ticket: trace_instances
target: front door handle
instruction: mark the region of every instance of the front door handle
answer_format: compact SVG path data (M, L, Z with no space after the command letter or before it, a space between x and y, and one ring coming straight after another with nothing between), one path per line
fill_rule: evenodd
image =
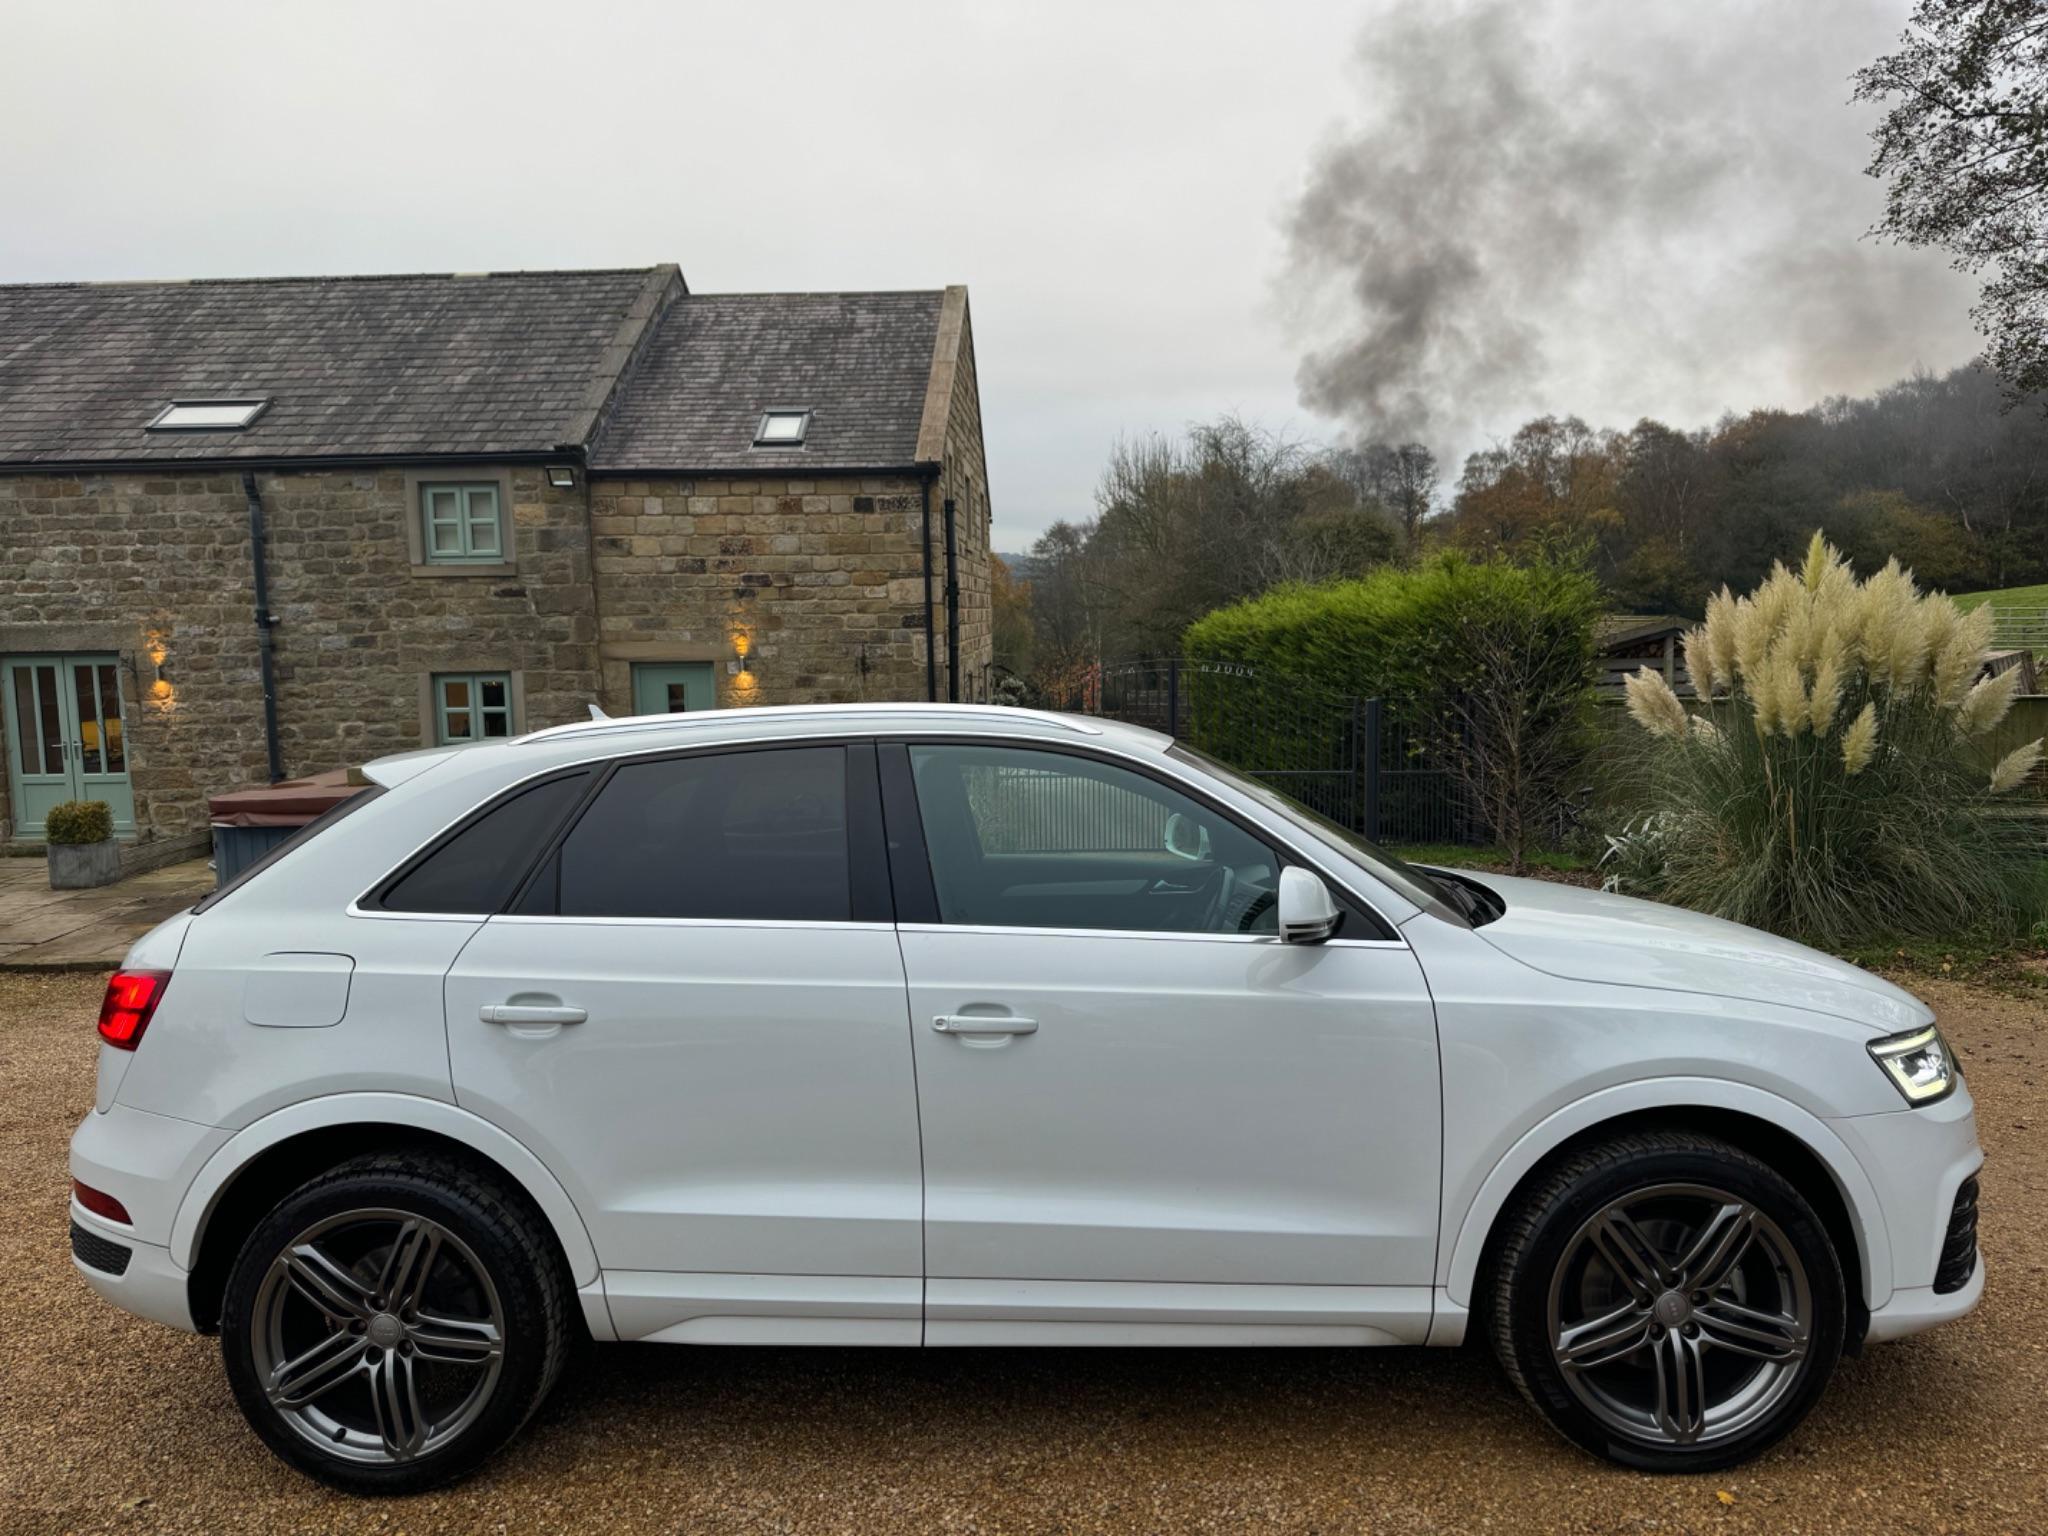
M932 1027L936 1032L966 1036L1026 1035L1036 1032L1038 1025L1035 1020L1009 1015L956 1015L934 1017Z
M565 1025L586 1022L587 1011L579 1007L559 1005L487 1004L479 1008L479 1019L485 1023L507 1025Z

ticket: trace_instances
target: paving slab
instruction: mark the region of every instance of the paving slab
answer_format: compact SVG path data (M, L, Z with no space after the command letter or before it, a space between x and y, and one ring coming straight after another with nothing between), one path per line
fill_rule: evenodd
M107 886L81 891L52 891L47 884L47 866L41 858L0 859L0 971L108 970L116 966L136 939L170 915L192 905L214 887L214 874L206 858L197 858L143 872Z

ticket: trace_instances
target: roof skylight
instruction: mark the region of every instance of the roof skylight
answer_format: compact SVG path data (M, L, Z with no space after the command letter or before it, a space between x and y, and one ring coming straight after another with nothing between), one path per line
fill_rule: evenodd
M782 447L801 446L805 438L811 413L809 409L771 409L763 413L755 439L755 446Z
M148 430L239 430L247 427L261 414L270 402L266 399L223 399L174 401L146 425Z

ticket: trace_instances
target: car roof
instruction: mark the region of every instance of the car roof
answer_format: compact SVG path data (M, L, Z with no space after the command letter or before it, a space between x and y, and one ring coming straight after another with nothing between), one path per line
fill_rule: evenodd
M1002 706L893 702L755 707L613 718L604 717L553 727L501 742L426 749L381 758L365 766L366 776L381 784L398 784L455 754L472 763L481 752L533 755L536 748L551 748L549 759L586 758L733 742L897 733L985 735L994 740L1094 741L1152 752L1164 751L1172 739L1161 733L1115 720Z

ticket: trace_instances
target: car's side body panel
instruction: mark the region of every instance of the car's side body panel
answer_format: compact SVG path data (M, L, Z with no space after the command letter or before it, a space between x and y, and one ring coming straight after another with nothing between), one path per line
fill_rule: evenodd
M460 1104L527 1144L569 1187L608 1271L919 1277L923 1274L918 1109L897 939L890 925L495 917L477 934L447 977L448 1042ZM587 1012L586 1022L533 1029L481 1021L481 1008L544 994Z
M470 1148L508 1173L540 1208L561 1244L574 1282L580 1287L598 1278L598 1257L579 1211L560 1181L527 1147L487 1121L451 1103L409 1095L373 1092L340 1094L301 1101L250 1124L220 1145L197 1172L177 1207L167 1240L174 1259L188 1270L196 1261L203 1228L224 1190L240 1172L265 1151L307 1133L347 1126L397 1126L446 1138Z
M1889 1114L1902 1108L1896 1093L1862 1051L1873 1031L1823 1014L1760 1002L1556 977L1533 969L1480 941L1480 934L1419 920L1403 926L1432 982L1444 1060L1446 1173L1438 1275L1452 1301L1467 1306L1486 1235L1520 1179L1548 1153L1585 1130L1628 1114L1655 1109L1722 1108L1758 1118L1794 1135L1829 1168L1857 1227L1868 1306L1880 1307L1890 1294L1892 1269L1883 1194L1829 1122L1848 1116Z
M1437 1050L1428 994L1413 956L1400 943L1291 946L1271 938L930 927L904 929L926 1160L926 1269L937 1280L1428 1286L1435 1244L1438 1135ZM977 1037L934 1029L937 1018L1018 1014L1035 1025L1032 1034Z

